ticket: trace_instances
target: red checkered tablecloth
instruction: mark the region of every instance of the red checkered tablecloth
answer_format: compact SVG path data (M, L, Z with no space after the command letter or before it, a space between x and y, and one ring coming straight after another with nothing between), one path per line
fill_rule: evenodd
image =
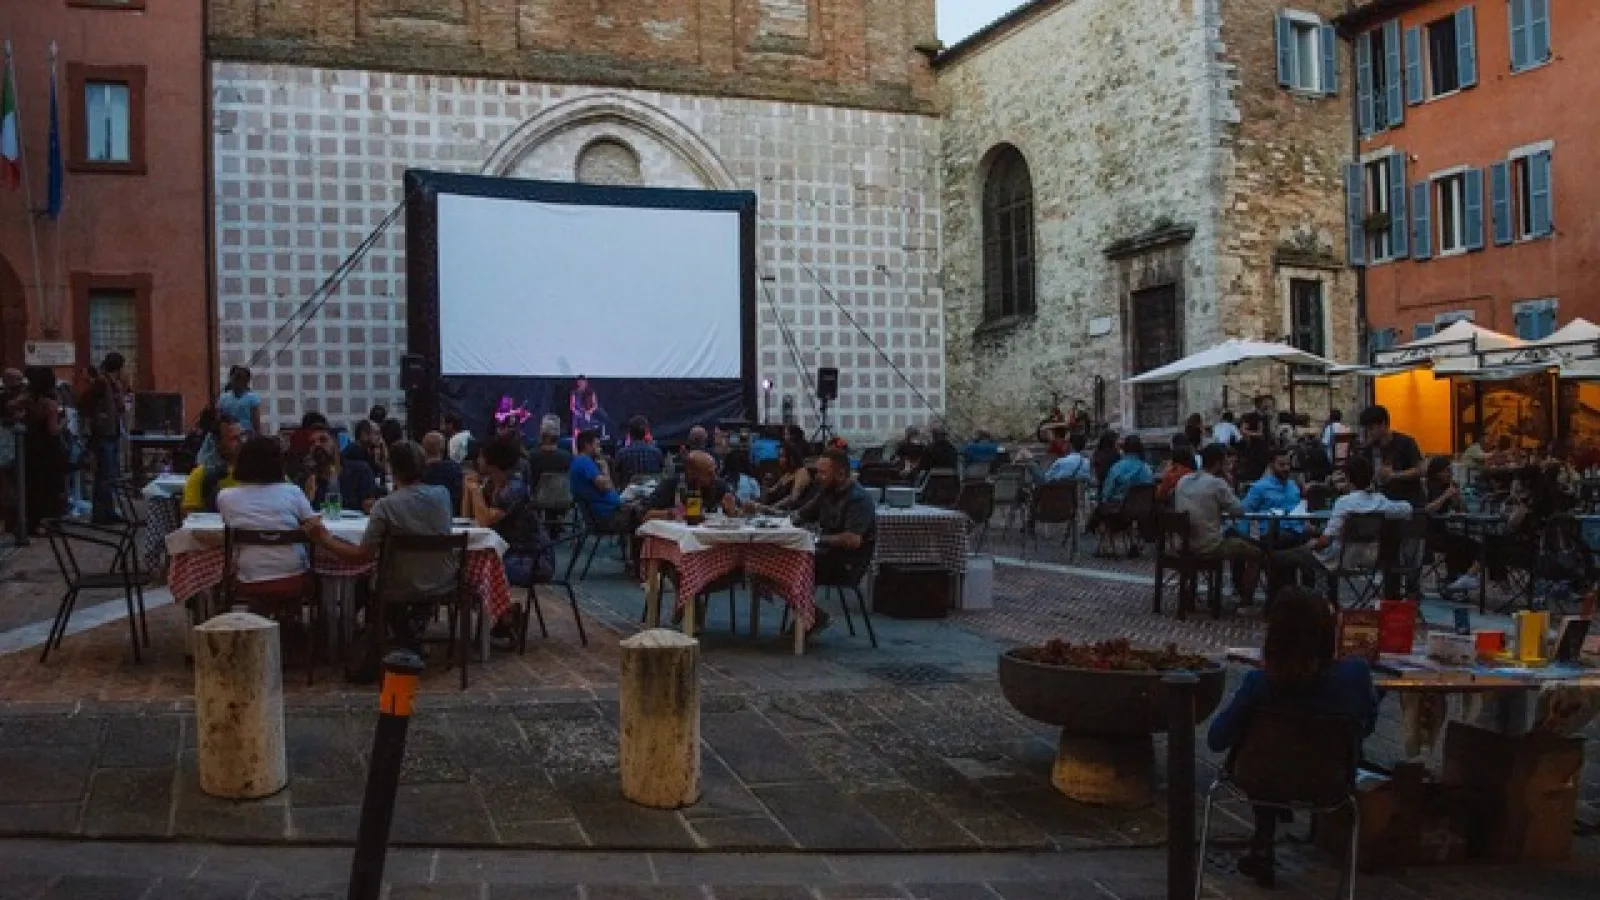
M946 571L965 574L967 566L969 521L965 514L947 509L919 506L908 509L878 508L876 518L876 545L872 568L875 573L882 565L923 565L938 566Z
M663 561L672 564L678 573L679 581L676 602L679 610L687 598L699 596L710 584L742 567L749 576L761 579L776 587L797 620L809 631L815 620L814 582L814 558L812 553L760 543L717 543L704 550L684 553L677 542L647 534L643 538L641 559Z
M493 549L469 550L466 559L466 582L483 601L485 610L497 621L503 619L511 609L511 591L501 558ZM169 584L173 596L181 601L200 593L217 587L221 582L225 566L224 552L220 548L173 555L171 561ZM316 570L319 576L337 578L358 578L372 571L373 565L350 565L328 560L325 556L318 559Z

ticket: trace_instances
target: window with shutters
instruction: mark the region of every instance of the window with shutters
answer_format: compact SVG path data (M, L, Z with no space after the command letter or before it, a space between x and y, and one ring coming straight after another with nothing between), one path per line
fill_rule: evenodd
M983 215L985 318L990 321L1032 315L1035 309L1034 231L1031 176L1026 161L1016 147L1005 145L996 151L989 167L983 194Z
M1461 88L1458 58L1456 18L1452 15L1426 25L1428 64L1428 97L1435 97L1454 92Z
M1547 237L1553 233L1552 208L1551 152L1537 151L1510 160L1510 204L1516 240L1529 240Z
M1371 358L1371 354L1391 350L1398 344L1399 329L1394 328L1373 329L1368 336L1369 361Z
M1373 131L1382 131L1389 127L1388 92L1386 88L1390 81L1391 75L1388 70L1389 49L1386 45L1384 28L1369 32L1364 38L1369 48L1371 75L1369 80L1372 111Z
M67 67L67 110L70 133L66 154L68 166L75 171L116 172L143 174L145 170L144 124L145 72L144 67L106 67L69 63Z
M1475 320L1475 314L1470 310L1457 310L1436 315L1434 321L1435 331L1442 331L1450 325L1460 321L1471 322Z
M1391 260L1396 256L1393 237L1394 233L1391 209L1391 197L1394 185L1391 162L1395 156L1386 156L1365 163L1365 182L1367 259L1373 263Z
M1423 322L1414 325L1412 331L1412 341L1419 340L1433 336L1435 333L1435 325L1431 322Z
M1438 236L1440 255L1466 251L1465 173L1457 173L1434 179L1434 204L1438 226Z
M1556 330L1557 304L1556 298L1543 298L1535 300L1522 301L1513 304L1513 315L1516 337L1526 340L1540 340L1550 336Z
M1550 0L1508 0L1509 16L1509 35L1511 46L1511 72L1516 73L1537 68L1552 60L1551 43Z
M1276 22L1280 86L1299 92L1322 96L1337 94L1337 37L1332 27L1324 24L1316 15L1286 9L1277 13Z

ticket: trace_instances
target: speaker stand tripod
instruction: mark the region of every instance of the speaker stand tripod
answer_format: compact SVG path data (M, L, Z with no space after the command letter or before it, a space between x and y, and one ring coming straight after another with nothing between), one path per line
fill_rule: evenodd
M828 415L830 401L825 397L820 399L820 424L811 437L811 443L826 448L828 443L837 436L829 424Z

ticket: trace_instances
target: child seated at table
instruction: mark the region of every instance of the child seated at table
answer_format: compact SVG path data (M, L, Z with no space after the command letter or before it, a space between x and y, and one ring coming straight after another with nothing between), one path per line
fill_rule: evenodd
M1214 752L1230 751L1241 739L1257 709L1276 708L1313 714L1347 716L1354 720L1362 739L1373 733L1379 700L1367 661L1356 658L1335 661L1336 616L1330 603L1292 584L1281 589L1270 609L1267 631L1262 648L1262 668L1249 672L1223 710L1212 720L1207 742ZM1266 888L1274 884L1274 842L1280 811L1274 808L1255 807L1255 830L1248 853L1239 860L1239 871Z

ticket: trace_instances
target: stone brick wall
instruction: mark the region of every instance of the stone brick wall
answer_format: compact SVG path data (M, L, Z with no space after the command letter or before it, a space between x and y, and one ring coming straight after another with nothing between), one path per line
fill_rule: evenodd
M214 65L217 252L222 364L244 361L385 217L400 199L402 173L409 167L574 181L586 150L599 148L615 161L624 146L638 161L637 179L645 185L753 190L760 196L759 261L764 278L759 302L759 376L774 380L773 417L789 395L808 428L814 424L805 378L822 364L841 367L841 397L831 421L842 434L876 438L929 417L920 397L943 408L943 298L938 283L937 121L928 116L785 103L527 82L223 62ZM338 420L358 416L378 401L399 409L398 365L405 346L404 237L397 227L381 240L312 325L257 378L270 422L287 422L314 408ZM777 313L789 324L801 358L797 366L778 327ZM861 327L859 332L817 286L820 280Z
M1106 380L1107 415L1118 425L1133 425L1133 390L1121 383L1134 372L1129 358L1136 328L1129 306L1131 292L1172 284L1181 299L1182 356L1231 337L1279 339L1289 332L1288 286L1291 276L1323 281L1332 356L1341 361L1354 359L1355 276L1344 268L1341 162L1349 157L1349 89L1330 99L1301 98L1277 87L1273 12L1281 5L1267 0L1063 0L1044 4L1020 25L940 64L946 296L951 418L961 427L1027 434L1046 409L1051 390L1088 400L1096 375ZM1035 191L1037 314L1019 323L984 325L981 208L986 156L1002 143L1015 144L1029 160ZM1181 386L1180 409L1214 418L1223 405L1223 378L1189 378ZM1287 408L1285 374L1227 377L1234 409L1259 390L1278 394L1278 408ZM1335 0L1292 0L1289 6L1329 17L1343 5ZM1301 390L1299 408L1319 416L1326 407L1326 392ZM1341 59L1341 78L1349 84L1348 65Z
M346 68L462 75L759 98L926 113L933 105L933 81L926 56L916 48L935 41L934 0L209 0L212 6L209 48L213 58Z
M1143 0L1148 10L1131 16L1125 0L1077 0L1054 5L1012 31L940 68L946 310L950 335L947 348L951 419L958 429L983 427L1009 434L1028 434L1047 407L1051 390L1089 401L1095 375L1107 380L1107 413L1120 422L1125 367L1122 270L1104 255L1110 245L1168 223L1196 228L1174 271L1185 278L1191 313L1185 316L1191 344L1218 324L1204 247L1215 238L1202 119L1208 112L1207 51L1196 12L1181 0ZM1029 163L1034 189L1037 315L1000 330L983 331L981 208L986 157L1005 142L1017 146Z

